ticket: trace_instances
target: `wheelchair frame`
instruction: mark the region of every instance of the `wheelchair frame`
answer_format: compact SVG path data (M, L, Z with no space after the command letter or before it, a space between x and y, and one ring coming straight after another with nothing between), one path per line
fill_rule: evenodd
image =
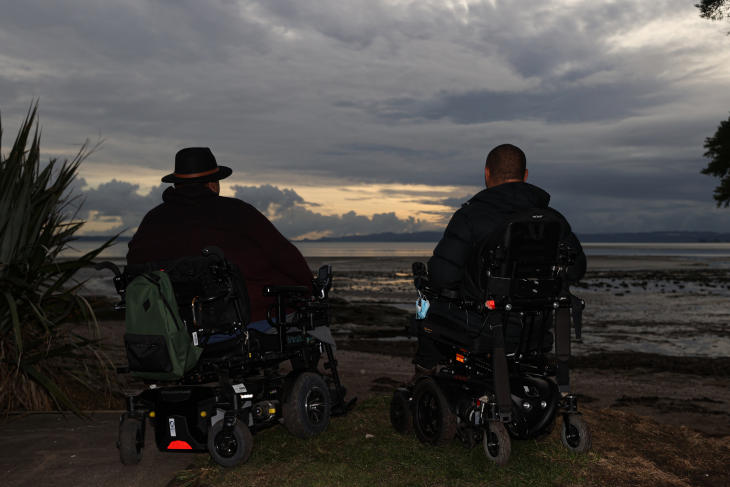
M570 308L574 310L577 335L580 331L580 315L585 303L564 290L560 276L563 270L574 262L576 251L560 246L559 260L553 267L553 279L516 279L514 268L511 278L490 277L490 294L485 302L461 297L459 292L438 288L429 282L425 265L418 262L413 264L414 283L419 295L431 300L441 299L481 315L483 319L480 335L488 323L492 332L492 351L472 353L467 343L459 344L448 336L434 335L429 319L417 320L418 333L432 339L446 360L438 374L422 377L413 384L397 390L391 403L391 422L396 430L403 433L415 431L421 441L444 447L457 435L465 448L472 448L482 440L486 456L499 465L506 465L512 452L510 438L523 439L546 437L554 428L556 412L561 411L563 419L561 434L563 445L575 452L588 452L591 446L591 435L587 424L578 410L578 398L569 391L567 369L570 352ZM510 316L518 316L521 330L518 343L513 352L507 353L504 336ZM544 343L553 313L556 317L555 342L558 365L551 365L545 356ZM537 350L531 348L538 314L541 318ZM536 299L516 297L521 286L540 296ZM492 316L500 316L496 323L489 323ZM508 249L500 248L501 256Z
M139 463L145 443L145 418L149 418L155 433L155 444L160 451L210 453L219 464L229 467L246 461L252 449L251 435L280 423L286 425L291 434L301 437L312 437L326 429L330 415L345 415L358 398L345 401L331 344L319 341L306 333L319 326L330 326L328 294L332 284L331 266L322 266L313 282L314 292L310 298L308 288L303 286L264 286L263 295L275 298L267 313L267 321L278 330L279 350L258 350L252 346L252 338L243 321L239 301L244 291L237 289L232 268L219 248L208 247L203 250L203 256L216 255L222 264L230 292L196 300L200 308L227 297L234 301L237 319L232 332L240 331L238 341L231 350L219 357L201 356L196 365L184 374L177 384L158 387L156 381L144 380L151 386L140 393L126 398L127 411L120 416L120 436L117 445L122 463L129 465ZM96 265L96 270L109 269L115 273L114 284L122 300L114 306L118 310L126 310L125 291L133 276L121 272L113 263L103 262ZM322 352L327 354L325 369L331 370L334 387L329 389L317 367ZM277 323L270 318L274 307L278 316L284 317L288 308L297 309L298 321ZM275 372L279 364L287 360L292 360L293 370L285 376ZM129 367L119 367L117 373L129 373ZM286 333L292 328L300 328L301 334ZM204 385L217 381L218 386ZM304 383L308 389L298 387Z

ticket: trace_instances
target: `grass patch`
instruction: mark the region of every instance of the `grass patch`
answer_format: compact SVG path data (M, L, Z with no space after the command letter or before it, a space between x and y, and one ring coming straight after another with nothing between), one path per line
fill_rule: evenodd
M347 416L333 419L326 433L312 440L302 440L290 436L285 427L275 427L254 436L254 450L247 464L231 469L220 468L208 455L201 455L190 469L182 472L171 485L176 487L245 485L250 486L369 486L373 485L414 486L456 485L463 486L490 485L498 486L527 485L549 486L584 483L585 472L599 461L598 455L574 455L563 447L557 434L543 441L514 441L511 461L506 468L498 468L485 457L481 444L472 450L463 449L456 439L448 448L436 448L422 444L413 436L402 436L392 429L389 418L389 397L378 397L357 405Z

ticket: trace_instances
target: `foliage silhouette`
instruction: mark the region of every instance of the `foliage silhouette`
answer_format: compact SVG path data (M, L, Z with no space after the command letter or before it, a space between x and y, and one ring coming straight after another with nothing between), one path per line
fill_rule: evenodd
M721 178L720 185L715 188L713 197L717 202L717 207L723 206L727 208L730 204L730 119L721 122L714 136L706 138L704 146L707 150L703 155L711 160L701 172L703 174Z
M78 293L84 283L75 280L74 276L79 269L93 264L92 260L113 243L115 236L98 248L78 258L64 259L60 255L75 239L74 235L86 222L74 220L82 201L70 195L69 188L82 161L99 147L90 148L88 139L71 162L52 159L45 165L40 163L40 136L36 118L38 101L32 104L7 158L0 155L0 411L68 409L80 415L82 411L72 402L69 386L80 384L97 392L111 393L111 365L102 348L95 316L90 303ZM36 132L30 141L33 124Z

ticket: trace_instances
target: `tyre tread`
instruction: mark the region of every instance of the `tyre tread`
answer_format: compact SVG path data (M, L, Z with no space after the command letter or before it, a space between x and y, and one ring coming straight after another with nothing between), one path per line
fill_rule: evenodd
M325 382L320 375L313 372L305 372L298 377L292 389L289 402L282 405L282 412L285 426L291 435L300 438L312 438L323 432L327 429L329 423L331 408L331 404L330 391ZM306 396L308 390L304 390L308 381L313 378L317 382L321 381L320 388L328 402L326 408L326 418L323 425L319 425L315 428L309 423L306 413L302 414L303 404L299 404Z

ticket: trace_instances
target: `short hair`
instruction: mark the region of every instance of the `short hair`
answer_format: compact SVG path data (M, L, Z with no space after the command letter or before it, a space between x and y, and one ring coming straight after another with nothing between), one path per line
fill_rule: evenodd
M485 167L489 167L490 177L497 181L503 181L515 179L523 180L526 167L526 157L523 151L514 145L508 144L503 144L492 149L487 157Z

